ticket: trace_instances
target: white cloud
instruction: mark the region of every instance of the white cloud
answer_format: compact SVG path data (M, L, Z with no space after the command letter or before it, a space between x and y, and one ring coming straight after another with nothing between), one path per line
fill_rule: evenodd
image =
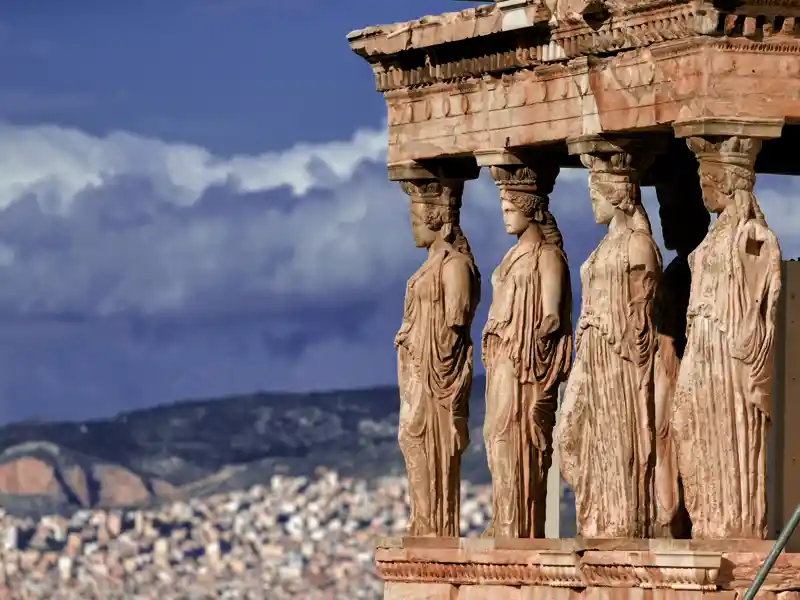
M0 130L0 210L27 193L46 195L57 200L56 209L61 214L68 213L79 193L89 188L101 186L117 176L145 176L167 193L165 199L179 205L190 205L197 201L208 188L232 180L241 192L255 192L289 186L296 195L303 195L315 182L309 167L319 160L340 179L347 180L359 164L366 160L375 161L382 159L386 151L386 135L383 129L364 129L356 131L350 140L311 145L299 144L283 152L272 152L254 156L217 157L204 148L195 145L170 143L125 132L114 132L104 137L96 137L77 130L53 126L21 127L2 123Z
M345 141L301 146L256 156L219 157L201 147L121 133L100 137L52 126L22 127L0 124L0 316L5 318L0 334L0 395L6 398L26 397L25 404L6 409L8 417L26 416L28 410L73 417L76 409L62 398L75 398L89 415L183 397L204 396L256 389L347 386L392 381L394 357L391 339L400 318L404 281L425 255L413 247L408 225L407 200L398 185L386 181L384 131L364 129ZM478 335L491 299L487 278L513 240L503 231L496 188L486 174L466 187L462 221L483 274L484 292L474 329ZM574 275L604 230L593 223L584 170L563 170L550 203L561 226ZM758 194L768 218L780 237L785 256L796 256L800 247L800 185L782 178L759 178ZM661 239L654 194L644 196L657 240ZM40 320L43 315L68 316L57 323ZM189 327L172 317L193 318Z
M800 180L795 177L771 176L759 176L757 180L756 193L760 205L767 221L778 237L784 259L792 259L800 256Z
M0 296L6 303L42 311L77 310L109 314L126 310L139 310L148 313L179 309L198 294L225 283L226 278L237 273L246 287L265 294L330 292L367 284L371 272L388 260L402 235L395 226L381 234L368 231L382 226L382 214L400 209L391 196L403 194L385 180L385 171L365 176L356 184L349 182L360 165L384 162L386 137L384 129L358 130L350 140L313 145L301 144L287 150L252 156L217 157L200 146L168 143L119 131L100 138L75 130L53 126L23 127L0 124L0 212L0 218L24 253L6 239L0 262L7 283ZM237 205L248 194L274 191L288 187L296 204L288 211L264 201L259 211L242 211ZM33 229L31 220L46 224L68 242L53 253L17 230ZM229 206L209 216L196 205L216 187L222 187ZM10 224L9 209L20 202L34 201L40 210L25 212L25 222ZM143 211L149 215L138 227L109 228L108 216L124 219ZM127 178L148 183L149 189L121 190L118 182ZM325 202L304 203L303 198L313 187L326 193ZM370 236L384 245L370 249L365 243ZM170 206L183 210L177 218Z
M416 258L407 225L407 203L398 185L385 180L386 129L359 129L349 140L297 145L281 152L220 157L196 145L172 143L118 131L102 137L56 126L24 127L0 124L0 278L0 302L4 307L39 313L72 312L108 315L126 311L153 313L178 311L192 303L219 302L227 286L229 310L241 309L236 297L258 298L268 305L296 297L317 300L323 295L367 295L406 276ZM486 176L467 186L464 222L474 243L503 247L508 243L500 227L496 193ZM559 182L581 180L581 172L565 170ZM213 194L220 209L210 212L201 205ZM253 193L264 195L256 211L247 201ZM21 211L14 206L33 203L38 209ZM42 240L61 239L56 249ZM141 185L124 186L132 179ZM495 223L487 229L487 217Z
M371 299L402 282L421 258L411 243L407 219L407 202L398 185L386 181L384 164L386 141L384 128L358 130L349 140L297 145L281 152L221 157L195 145L171 143L119 131L100 138L77 130L51 126L25 127L0 124L0 305L7 311L27 313L72 313L106 315L127 312L147 314L176 313L186 309L217 314L264 310L284 314L302 303L339 305ZM466 187L463 223L483 272L488 275L511 242L502 230L496 191L486 173ZM574 270L603 230L593 225L584 170L564 169L558 180L551 204L564 233ZM796 254L800 213L794 204L800 190L793 182L776 191L774 179L759 180L759 194L768 218L779 233L786 256ZM660 242L656 205L651 192L645 200Z

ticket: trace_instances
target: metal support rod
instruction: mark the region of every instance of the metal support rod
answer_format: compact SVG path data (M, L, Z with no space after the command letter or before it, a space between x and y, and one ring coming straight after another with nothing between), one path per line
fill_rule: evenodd
M800 504L798 504L791 518L782 531L762 565L753 581L745 593L743 600L754 600L756 595L774 564L791 537L800 520Z

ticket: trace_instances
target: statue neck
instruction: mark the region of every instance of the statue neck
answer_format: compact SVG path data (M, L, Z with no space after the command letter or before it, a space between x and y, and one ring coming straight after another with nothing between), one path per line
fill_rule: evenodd
M428 247L428 256L429 258L438 252L445 250L449 245L437 232L437 236L433 243Z
M518 236L519 244L522 245L533 245L544 242L544 238L540 227L535 223L531 223L527 229Z
M620 230L630 228L629 220L628 216L621 210L614 210L614 215L611 220L608 227L609 232L616 232Z

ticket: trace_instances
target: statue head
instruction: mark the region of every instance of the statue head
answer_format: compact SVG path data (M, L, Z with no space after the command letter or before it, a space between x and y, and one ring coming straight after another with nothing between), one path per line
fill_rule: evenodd
M549 210L549 200L547 193L552 189L558 169L541 169L548 174L547 180L528 167L523 166L507 168L493 166L491 172L500 191L501 211L506 232L518 237L532 227L538 228L548 242L562 246L561 235L554 218Z
M499 189L499 193L504 224L507 233L518 236L525 232L531 226L544 222L544 213L548 206L547 194L552 190L558 170L557 164L554 168L540 168L538 173L528 166L522 165L507 165L505 166L493 166L490 170L496 185Z
M688 138L687 143L697 157L699 164L699 175L704 205L708 211L719 214L729 208L735 210L741 218L746 219L759 216L763 217L753 194L755 179L754 164L761 145L761 141L751 138L741 138L733 136L716 141L704 138Z
M618 211L627 216L632 216L635 212L636 207L640 202L640 194L639 187L631 183L628 177L602 173L591 173L589 179L590 197L595 220L599 224L609 224Z
M404 191L410 196L410 206L411 228L415 246L422 248L430 248L439 238L450 243L454 235L454 228L458 228L459 220L459 213L463 188L463 182L445 186L438 182L420 182L402 181Z
M581 155L581 161L589 170L589 190L595 221L599 224L609 225L615 217L621 217L633 229L650 231L649 221L641 203L641 193L639 183L633 179L632 158L630 154L620 152L604 157L586 154Z
M545 221L545 213L548 207L548 199L537 194L534 189L529 189L523 184L512 185L500 185L500 199L504 225L508 234L519 236L532 226L539 225Z
M501 192L501 208L505 230L511 235L520 236L535 222L534 215L535 209L529 195L511 192Z

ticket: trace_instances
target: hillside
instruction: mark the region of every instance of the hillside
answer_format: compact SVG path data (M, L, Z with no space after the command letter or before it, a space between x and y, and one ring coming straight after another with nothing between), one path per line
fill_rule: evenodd
M267 481L274 472L310 476L319 466L368 480L377 476L403 473L403 465L396 439L399 400L396 386L303 394L266 393L182 402L122 414L110 419L83 422L17 423L0 428L0 495L0 503L13 510L26 503L16 501L14 496L39 492L41 508L125 504L126 492L110 493L110 477L126 482L130 502L136 504L179 495L196 496L241 489ZM475 381L471 402L472 443L464 461L463 477L477 484L489 481L481 437L484 379L478 376Z
M168 500L198 498L220 493L240 491L269 481L272 475L312 476L320 467L371 483L380 476L405 474L397 439L399 400L397 387L386 386L367 389L300 394L286 393L262 393L205 400L186 401L118 415L110 419L83 422L17 423L0 428L0 506L15 514L33 516L56 512L69 515L79 508L157 505ZM462 461L462 479L474 484L490 484L482 437L485 378L475 377L470 404L471 444ZM570 493L562 487L562 527L569 536L574 519Z

